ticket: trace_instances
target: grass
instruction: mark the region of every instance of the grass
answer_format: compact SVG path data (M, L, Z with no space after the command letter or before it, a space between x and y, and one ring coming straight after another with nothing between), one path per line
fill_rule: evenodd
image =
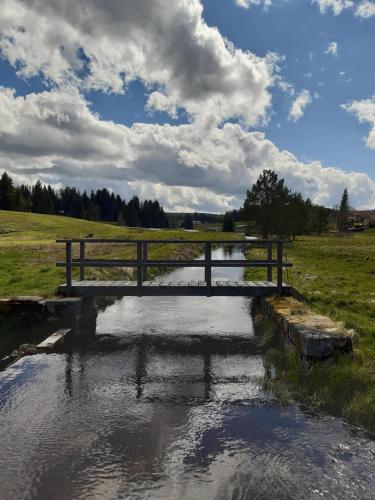
M296 241L286 246L286 259L295 266L287 272L288 281L308 299L310 308L335 320L343 321L346 327L354 330L354 356L340 356L328 362L319 362L306 369L296 353L289 349L279 351L270 355L277 370L277 378L270 382L273 388L281 393L289 393L312 404L343 415L353 423L363 425L375 433L375 233L375 229L364 232L345 235L331 234L318 237L298 237Z
M64 245L56 244L55 240L61 238L77 238L92 234L95 238L128 239L182 239L186 240L233 239L240 237L230 233L219 233L202 231L192 232L181 230L165 230L157 231L139 228L127 228L107 223L87 221L60 216L4 211L0 211L0 297L12 297L20 295L29 295L50 296L55 294L57 286L65 281L64 269L54 267L57 260L64 261ZM182 258L198 256L203 250L196 245L186 246L169 244L151 246L149 253L150 258ZM134 247L119 245L88 245L87 257L91 258L95 255L105 258L135 258ZM121 280L132 274L131 269L89 269L86 278L95 277L109 278L116 274ZM79 257L77 252L73 257Z

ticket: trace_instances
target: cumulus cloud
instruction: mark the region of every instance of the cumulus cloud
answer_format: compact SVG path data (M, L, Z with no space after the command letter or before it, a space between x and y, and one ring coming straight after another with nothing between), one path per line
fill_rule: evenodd
M329 54L335 56L338 54L338 44L335 42L330 42L325 52L325 54Z
M0 87L0 166L11 173L18 182L33 182L37 180L59 186L73 183L82 189L106 186L128 198L136 193L144 197L157 197L167 209L221 212L241 205L246 191L265 168L272 168L285 178L290 187L300 191L315 202L331 205L337 202L345 185L350 189L352 203L358 207L374 206L375 186L366 174L347 173L337 168L323 168L319 162L302 163L288 151L281 151L260 132L249 131L247 127L266 121L271 101L270 87L276 83L292 96L295 87L275 77L277 58L271 55L263 58L236 48L215 29L204 22L200 0L107 0L31 0L1 0L0 33L0 52L23 77L42 76L50 85L48 90L19 97L13 89ZM161 110L176 118L182 108L190 117L189 123L181 125L135 123L130 127L104 119L93 112L82 92L88 89L123 93L132 80L141 80L148 92L147 108ZM305 90L296 96L290 115L296 122L313 97ZM266 6L272 4L269 0L236 1L244 7L256 4Z
M250 127L267 119L267 112L271 102L269 88L274 82L275 56L258 57L250 52L237 49L214 28L207 25L202 14L203 8L200 0L136 0L110 0L106 2L95 0L2 0L2 13L0 21L0 51L24 78L41 74L49 81L60 86L69 83L80 87L120 93L124 92L129 82L138 79L146 85L150 93L148 107L168 112L175 117L179 108L183 108L193 119L202 118L219 122L232 118L239 118Z
M370 131L366 139L366 143L367 147L371 149L375 149L375 95L372 98L364 100L355 100L347 104L342 105L342 108L346 111L355 115L360 123L366 123L370 124Z
M323 14L331 10L336 16L342 13L345 9L349 9L353 11L356 17L367 19L375 15L375 3L371 0L364 0L356 3L351 0L312 0L312 3L318 4L321 13Z
M289 119L295 122L299 120L304 114L304 109L305 111L306 106L312 102L312 98L310 92L305 89L300 92L295 99L292 104L289 114Z
M375 4L374 2L369 0L364 0L366 1L361 2L356 9L355 14L358 17L365 19L375 16Z
M337 202L345 185L350 190L352 203L358 207L374 206L375 200L375 185L366 174L348 173L336 168L323 168L319 162L301 163L291 152L279 150L263 133L246 131L239 124L227 123L222 127L202 122L179 125L134 124L130 127L104 120L92 112L86 99L76 89L63 89L18 96L10 88L0 88L0 164L20 182L31 182L38 179L58 186L73 183L79 187L91 189L106 185L127 198L136 193L149 197L157 197L167 209L223 211L242 204L246 191L265 168L273 169L286 179L289 186L300 191L314 201L331 205Z

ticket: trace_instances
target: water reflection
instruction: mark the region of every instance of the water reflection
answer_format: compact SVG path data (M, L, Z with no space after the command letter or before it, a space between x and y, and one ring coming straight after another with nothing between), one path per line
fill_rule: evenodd
M2 500L23 498L40 499L199 499L358 499L373 499L375 488L374 443L366 435L337 419L305 413L295 405L284 405L263 391L260 381L264 373L258 324L251 322L248 299L237 298L168 298L119 299L98 314L97 325L89 323L63 353L24 358L0 375L0 496ZM176 270L193 280L201 270ZM231 258L241 258L235 249ZM223 251L214 258L225 258Z

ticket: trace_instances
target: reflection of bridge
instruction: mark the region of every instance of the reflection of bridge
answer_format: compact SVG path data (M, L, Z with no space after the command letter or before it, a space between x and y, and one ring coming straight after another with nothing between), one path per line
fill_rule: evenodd
M66 257L65 262L56 264L66 269L66 283L58 288L60 292L69 296L250 296L257 297L269 295L275 292L280 294L289 287L283 282L283 268L291 265L283 262L283 242L278 240L240 240L228 241L224 240L214 241L190 240L135 240L103 239L68 239L56 241L65 244L66 250ZM176 260L152 259L148 257L149 245L176 244L198 245L204 248L204 260ZM213 260L210 255L213 244L227 244L261 248L266 251L266 257L258 259L236 260ZM167 277L151 281L147 280L147 271L149 267L169 268L188 267L199 267L204 269L204 281L170 281ZM136 258L124 260L118 259L114 260L97 258L93 259L86 258L86 244L119 245L132 245L136 247ZM217 267L224 268L236 267L253 268L265 268L267 272L267 281L212 280L211 273L213 268ZM85 268L99 268L132 267L136 268L136 281L102 281L85 279ZM79 244L79 258L73 258L73 244ZM73 268L79 268L79 280L73 281ZM276 281L273 280L273 268L276 268Z
M254 383L254 370L263 376L263 365L258 366L256 360L258 355L264 351L264 347L257 337L257 329L254 336L230 336L202 334L182 335L166 334L161 335L129 334L124 337L116 337L109 335L80 336L79 341L85 350L78 350L76 356L70 351L66 355L67 364L65 374L65 389L69 395L73 396L73 372L79 373L81 383L85 371L94 367L96 374L104 372L102 376L118 377L125 386L129 386L138 399L167 402L174 400L183 401L191 399L212 399L212 387L219 386L223 388L232 384L241 385ZM96 363L87 365L85 358L106 355L107 363ZM123 363L111 363L112 356L117 356L121 351L123 355ZM74 361L78 362L76 368L73 367Z

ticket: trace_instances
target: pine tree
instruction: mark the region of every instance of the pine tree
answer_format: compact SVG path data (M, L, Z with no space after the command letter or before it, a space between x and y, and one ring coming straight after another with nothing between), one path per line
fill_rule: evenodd
M348 220L350 207L349 202L349 196L347 188L345 188L343 193L342 196L340 205L338 213L337 223L337 227L338 231L342 232L347 230L348 228Z
M234 232L235 230L235 225L232 216L228 211L224 216L222 231L225 232Z
M5 172L4 172L0 180L0 210L14 210L15 206L15 189L13 185L13 182L10 176Z
M247 196L244 205L244 213L247 220L254 221L258 229L265 240L274 234L279 234L281 237L285 232L287 220L287 212L286 208L288 204L290 192L284 183L284 179L279 179L277 174L270 170L264 170L250 191L247 191Z
M185 229L192 230L193 228L193 219L191 214L189 213L190 214L186 214L184 218L183 226Z

